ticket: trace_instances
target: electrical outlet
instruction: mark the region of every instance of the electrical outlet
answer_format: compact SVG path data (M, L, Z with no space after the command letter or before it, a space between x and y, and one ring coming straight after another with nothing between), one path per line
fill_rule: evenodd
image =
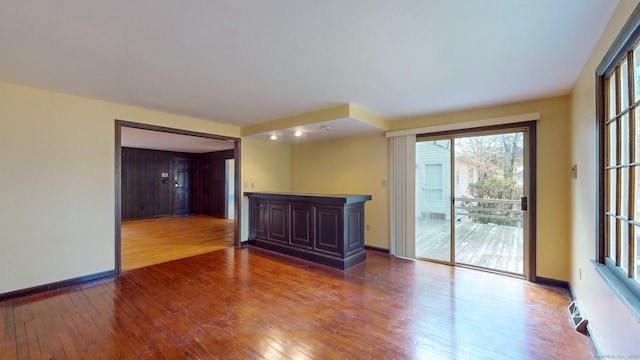
M382 180L382 187L386 187L387 185L387 181L386 180Z
M571 171L571 178L573 179L577 179L577 166L575 163L573 166L572 164Z
M366 227L366 231L370 231L371 229L369 224L367 224Z

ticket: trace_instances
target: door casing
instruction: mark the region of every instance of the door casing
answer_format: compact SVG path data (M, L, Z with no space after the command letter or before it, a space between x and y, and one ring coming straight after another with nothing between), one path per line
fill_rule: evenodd
M115 119L115 123L115 262L114 266L116 275L121 274L121 232L122 212L121 208L122 200L122 151L121 147L122 133L122 127L126 127L154 131L214 139L232 141L234 142L234 157L235 163L234 174L235 178L234 185L236 195L240 189L240 168L241 139L232 137L197 132L166 127L144 124ZM241 243L239 233L241 216L240 197L236 196L235 201L234 224L234 243L236 247L240 247Z

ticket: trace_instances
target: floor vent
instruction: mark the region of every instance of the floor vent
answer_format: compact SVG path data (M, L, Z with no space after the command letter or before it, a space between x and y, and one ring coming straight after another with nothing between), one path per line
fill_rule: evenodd
M568 311L570 315L576 331L588 335L587 325L589 321L585 318L583 316L575 301L573 301L568 307Z

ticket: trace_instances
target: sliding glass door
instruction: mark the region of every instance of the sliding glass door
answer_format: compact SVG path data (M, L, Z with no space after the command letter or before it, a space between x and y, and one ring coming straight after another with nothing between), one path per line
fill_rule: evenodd
M452 193L451 182L451 163L452 143L451 139L420 141L416 143L416 233L416 243L415 252L417 258L425 258L438 261L447 262L452 262L452 254L451 197Z
M458 134L441 137L420 137L416 144L416 257L445 263L458 264L526 276L526 243L528 176L526 149L528 142L527 129L518 128L479 134Z

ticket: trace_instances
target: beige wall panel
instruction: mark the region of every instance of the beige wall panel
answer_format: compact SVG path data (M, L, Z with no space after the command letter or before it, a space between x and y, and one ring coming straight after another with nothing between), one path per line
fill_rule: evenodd
M248 192L262 192L266 191L287 192L290 190L290 145L281 143L274 141L266 141L249 138L243 138L241 153L242 158L241 169L241 193ZM248 198L242 196L241 200L243 219L241 225L241 231L240 238L243 242L248 239L248 220L244 220L248 218Z
M333 194L371 194L373 199L365 204L365 225L369 225L369 230L365 230L365 245L389 249L389 212L387 179L388 175L388 142L383 134L369 136L357 137L328 141L291 145L291 191L296 192Z
M114 269L115 235L114 120L118 119L228 136L239 136L239 128L207 121L183 117L0 82L0 166L2 173L0 180L0 269L0 293L8 292Z
M592 337L603 355L623 358L640 355L640 321L620 300L597 272L593 263L596 255L595 243L596 239L596 148L595 70L624 24L632 13L639 1L625 1L620 2L607 27L580 76L572 92L571 99L571 162L578 165L578 178L571 181L571 248L570 281L573 289L588 319Z

